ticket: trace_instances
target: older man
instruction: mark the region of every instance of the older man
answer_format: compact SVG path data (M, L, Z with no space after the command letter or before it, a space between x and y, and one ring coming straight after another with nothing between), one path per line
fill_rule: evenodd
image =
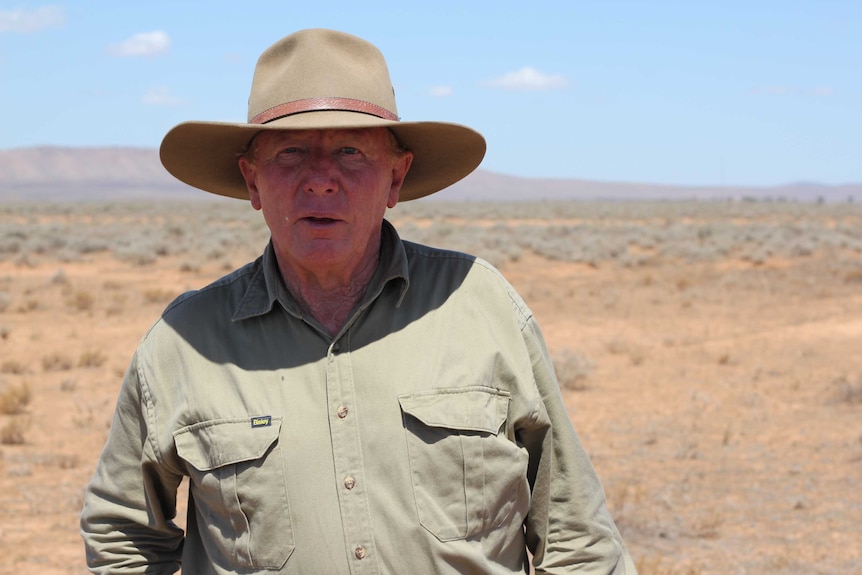
M477 258L402 241L383 215L387 207L443 189L476 168L485 153L484 139L469 128L445 123L399 121L387 68L377 48L353 36L326 30L306 30L287 37L268 49L257 63L246 124L194 122L177 125L164 139L160 155L167 169L179 179L213 193L248 199L264 216L272 238L260 259L171 304L141 341L122 386L111 433L86 496L82 524L89 566L96 573L171 573L181 566L186 574L271 572L311 574L525 573L530 554L537 573L634 573L634 568L606 507L600 484L568 420L543 340L528 307L494 268ZM189 507L185 534L174 523L178 485L190 477Z

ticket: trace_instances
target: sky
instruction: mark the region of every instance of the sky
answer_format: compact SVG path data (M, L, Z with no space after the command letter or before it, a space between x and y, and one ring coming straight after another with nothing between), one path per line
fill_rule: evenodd
M460 122L480 131L489 143L482 169L516 176L690 185L770 186L804 181L831 184L862 182L862 0L588 1L343 1L307 2L285 1L69 1L53 3L0 0L0 150L41 145L158 147L165 132L185 120L245 122L252 72L260 52L280 38L298 29L322 27L347 31L375 43L387 58L402 120Z

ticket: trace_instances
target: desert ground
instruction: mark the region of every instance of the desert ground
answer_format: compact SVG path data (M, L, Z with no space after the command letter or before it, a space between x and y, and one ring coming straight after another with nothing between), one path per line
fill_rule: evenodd
M862 574L862 205L752 201L511 204L415 202L396 207L389 216L406 238L478 254L498 266L525 298L543 327L572 419L602 479L610 506L642 575L795 574ZM202 201L197 203L0 205L0 574L85 574L78 522L82 494L107 435L116 393L136 342L172 297L205 284L258 255L268 237L259 216L241 202Z

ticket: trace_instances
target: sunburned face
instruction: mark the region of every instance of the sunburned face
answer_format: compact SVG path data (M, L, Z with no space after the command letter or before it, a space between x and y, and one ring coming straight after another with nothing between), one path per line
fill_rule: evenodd
M248 188L252 206L262 212L270 230L280 267L300 272L349 276L351 271L376 256L379 245L381 225L386 208L396 206L400 188L412 160L411 152L396 152L391 134L384 128L345 130L263 131L256 136L252 158L241 157L239 165Z

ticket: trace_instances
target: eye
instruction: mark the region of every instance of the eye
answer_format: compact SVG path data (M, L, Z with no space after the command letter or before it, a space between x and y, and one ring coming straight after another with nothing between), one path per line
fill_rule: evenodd
M356 155L360 154L360 150L358 148L349 146L346 146L341 148L341 153L345 155Z
M292 154L301 152L302 150L300 147L296 146L289 146L284 148L278 153L283 154Z

